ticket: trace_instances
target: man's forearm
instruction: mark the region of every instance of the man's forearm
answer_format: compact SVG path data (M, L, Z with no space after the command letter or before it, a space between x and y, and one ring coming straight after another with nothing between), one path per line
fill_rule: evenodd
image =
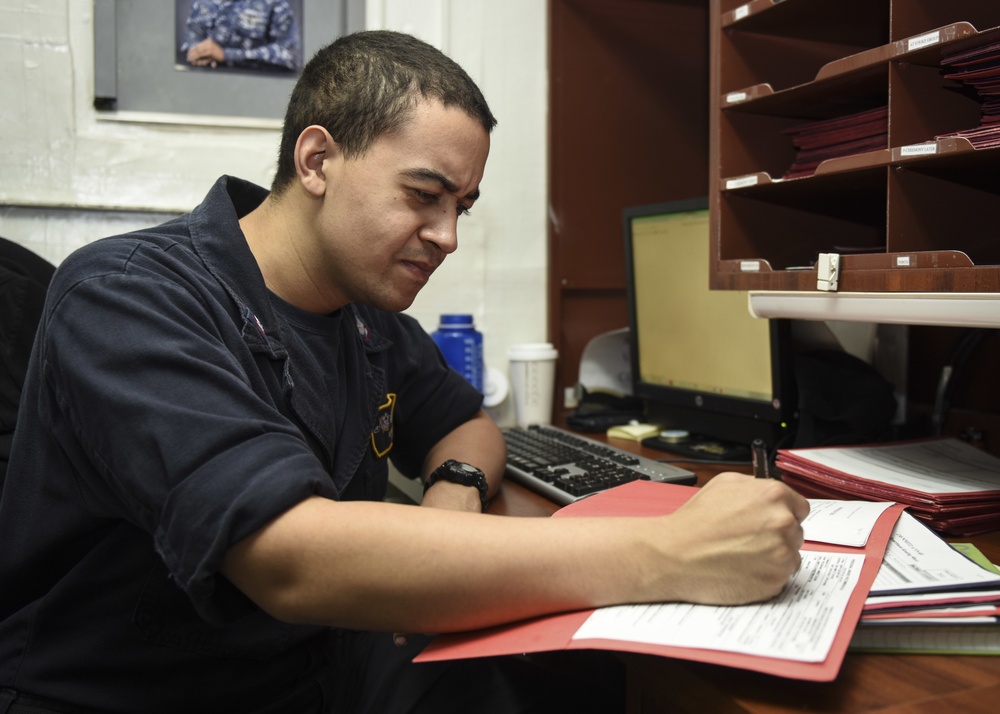
M316 496L304 501L230 549L222 573L268 613L285 621L400 632L440 632L473 629L555 612L632 602L683 601L711 604L740 604L769 598L778 593L799 565L803 534L801 524L808 512L808 502L779 482L735 474L718 475L672 515L652 518L512 518L372 502L337 502Z
M626 567L631 539L627 529L609 527L611 521L567 523L576 519L517 519L382 503L341 502L315 497L293 508L266 528L232 548L223 572L256 602L278 619L294 622L399 632L437 632L473 629L538 615L620 601L625 593L640 590L631 581L638 569Z

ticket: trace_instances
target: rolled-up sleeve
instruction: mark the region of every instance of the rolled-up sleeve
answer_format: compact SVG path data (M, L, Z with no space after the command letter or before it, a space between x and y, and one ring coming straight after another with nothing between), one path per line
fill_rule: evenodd
M93 511L126 520L150 534L172 577L206 618L213 619L213 595L218 571L229 547L312 494L333 495L329 477L282 407L283 355L263 343L256 347L246 341L234 306L218 299L209 285L166 274L177 261L148 246L133 251L129 242L122 242L117 267L74 283L72 260L54 288L57 292L43 349L48 400L42 411L66 454L80 454L76 469L80 490Z

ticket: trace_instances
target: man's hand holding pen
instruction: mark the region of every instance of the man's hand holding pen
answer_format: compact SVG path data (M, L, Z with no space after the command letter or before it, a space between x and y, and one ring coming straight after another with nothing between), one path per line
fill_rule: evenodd
M681 547L686 567L682 577L673 583L677 599L706 604L736 604L765 600L776 595L799 566L803 535L801 522L809 513L809 502L776 479L759 480L732 472L716 475L686 503L670 516L673 547Z

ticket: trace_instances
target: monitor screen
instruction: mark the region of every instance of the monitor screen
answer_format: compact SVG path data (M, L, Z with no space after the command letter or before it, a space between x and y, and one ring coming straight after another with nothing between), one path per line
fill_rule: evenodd
M672 432L687 431L697 443L718 442L744 448L728 452L742 459L754 438L763 438L769 447L775 446L787 428L794 412L793 383L788 369L789 329L788 321L757 319L749 314L746 291L709 290L709 213L706 198L628 208L623 213L627 268L633 391L646 402L649 421L663 426L676 441L684 436ZM705 457L725 455L714 448L702 448Z

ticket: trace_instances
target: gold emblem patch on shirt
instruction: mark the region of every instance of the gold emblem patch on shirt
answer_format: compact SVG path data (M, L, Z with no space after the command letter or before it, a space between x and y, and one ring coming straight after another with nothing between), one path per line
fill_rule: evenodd
M391 451L393 443L394 427L394 409L396 401L396 394L391 393L386 395L386 402L380 406L375 428L372 433L371 440L373 451L377 458L382 458Z

